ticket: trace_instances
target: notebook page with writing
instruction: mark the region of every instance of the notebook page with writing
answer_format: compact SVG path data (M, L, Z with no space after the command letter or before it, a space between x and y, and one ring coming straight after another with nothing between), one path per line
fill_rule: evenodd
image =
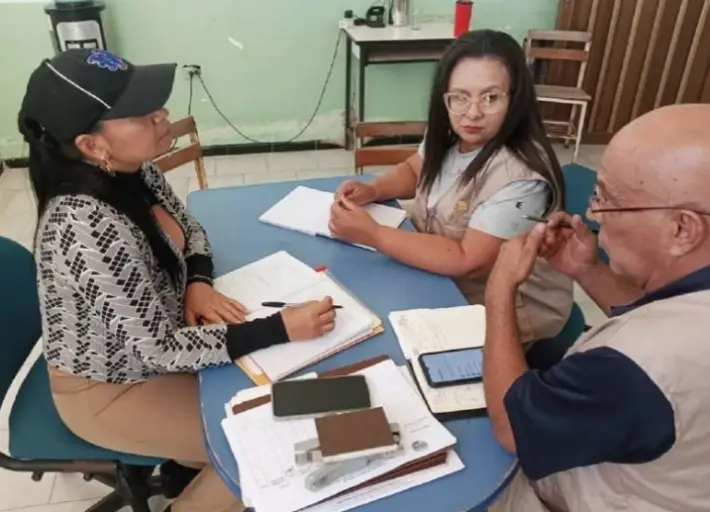
M334 200L333 193L302 186L298 186L259 218L260 221L280 227L313 235L331 237L329 228L330 210ZM371 204L364 207L374 220L381 225L396 228L400 226L406 217L406 212L400 209L378 204ZM372 248L358 244L354 244L361 247L372 250Z
M274 299L288 303L300 303L312 300L321 300L326 296L332 297L335 304L343 307L336 310L335 329L326 335L314 340L294 342L269 347L250 354L251 358L273 382L298 371L313 362L347 344L354 339L361 337L373 330L375 320L372 314L353 297L325 274L319 274L304 288ZM266 317L277 311L273 308L261 308L248 315L249 320Z
M454 349L482 347L485 339L485 307L480 305L473 305L451 308L410 310L390 313L389 318L405 357L409 360L417 382L431 411L436 414L482 409L486 407L483 383L477 383L437 388L429 387L418 359L420 354Z
M285 251L279 251L218 278L214 282L214 288L221 293L242 303L250 312L260 310L262 302L271 301L280 301L286 296L306 287L317 279L318 275L317 271L295 258Z
M305 486L305 476L320 466L312 464L296 467L293 450L295 443L308 440L316 437L315 421L311 419L299 419L286 422L273 420L270 404L266 404L227 418L221 424L239 466L241 474L250 476L245 492L248 501L257 510L267 510L271 512L293 512L320 502L396 469L403 465L452 447L457 440L429 412L421 399L403 377L392 361L388 360L358 372L366 377L373 405L383 407L390 422L397 422L401 429L403 452L391 458L384 458L372 464L365 469L348 475L319 491L308 491Z

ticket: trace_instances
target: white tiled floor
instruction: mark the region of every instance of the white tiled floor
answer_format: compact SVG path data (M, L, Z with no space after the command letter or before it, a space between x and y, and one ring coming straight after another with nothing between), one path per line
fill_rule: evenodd
M206 159L209 187L213 188L298 179L346 175L353 172L352 153L341 150L263 154L215 157ZM80 475L46 475L40 483L33 482L28 474L12 473L0 469L0 512L14 511L37 512L82 512L106 493L108 489L96 482L84 482ZM26 171L12 169L4 172L0 178L0 235L14 239L29 248L32 243L32 236L36 220L35 204ZM189 166L168 174L168 179L180 197L184 200L189 192L198 189L193 167ZM603 314L582 291L577 289L574 296L584 310L588 323L595 324L603 318ZM11 390L9 398L0 409L0 452L7 453L9 406L15 393ZM598 146L588 146L581 149L579 163L596 169L603 148ZM571 160L571 150L560 147L556 149L563 165ZM31 361L25 367L29 368L39 353L38 346ZM162 510L162 504L154 506L155 510ZM376 169L370 171L377 174L384 169Z

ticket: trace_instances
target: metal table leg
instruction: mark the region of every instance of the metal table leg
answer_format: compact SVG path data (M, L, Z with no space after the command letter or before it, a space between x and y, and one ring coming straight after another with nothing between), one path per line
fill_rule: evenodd
M346 149L352 149L351 124L351 109L352 73L352 41L346 33L346 45L345 49L346 53L345 60L345 101L344 124L344 145Z
M361 48L359 61L358 84L358 122L363 122L365 118L365 79L366 57L365 50Z

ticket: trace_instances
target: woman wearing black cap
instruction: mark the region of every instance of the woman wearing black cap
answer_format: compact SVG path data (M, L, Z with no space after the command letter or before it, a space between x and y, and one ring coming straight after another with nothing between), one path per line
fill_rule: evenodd
M331 298L289 309L264 319L244 323L244 307L212 290L212 260L205 232L187 212L151 159L171 148L168 113L164 108L172 89L176 65L135 66L108 52L100 50L71 50L42 63L31 76L19 117L19 127L30 147L30 176L37 198L39 218L35 244L44 335L44 355L49 366L53 396L62 419L75 434L99 446L118 451L177 460L202 470L172 505L173 511L241 511L241 505L210 468L204 444L195 371L206 367L227 364L251 352L274 344L314 338L334 329Z

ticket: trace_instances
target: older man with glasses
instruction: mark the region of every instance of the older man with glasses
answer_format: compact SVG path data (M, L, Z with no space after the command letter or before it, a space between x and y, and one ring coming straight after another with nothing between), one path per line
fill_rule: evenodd
M548 511L601 512L606 511L689 512L710 510L710 336L707 325L710 314L710 105L677 105L656 110L632 122L615 136L604 155L587 215L600 223L599 242L609 255L609 266L597 261L597 240L580 219L559 212L528 234L518 237L503 245L486 290L487 328L484 356L484 379L488 408L497 437L505 448L518 454L522 471L492 510L530 512ZM529 370L525 361L515 320L515 290L527 277L538 256L578 282L610 318L584 335L568 352L563 360L546 371Z

